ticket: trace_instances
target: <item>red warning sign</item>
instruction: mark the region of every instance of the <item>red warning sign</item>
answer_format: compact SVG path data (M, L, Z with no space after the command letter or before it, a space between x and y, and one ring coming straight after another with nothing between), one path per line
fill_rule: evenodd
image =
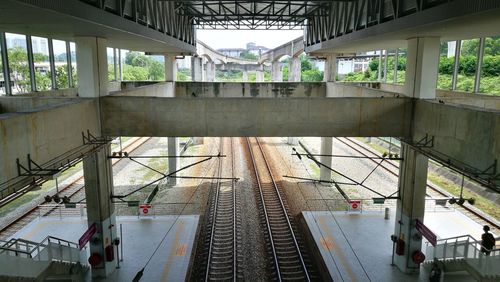
M349 203L349 210L352 211L361 211L361 205L362 207L361 200L350 200Z
M153 207L151 204L142 204L140 205L139 206L139 211L140 215L147 216L145 215L150 215L151 213L151 211Z

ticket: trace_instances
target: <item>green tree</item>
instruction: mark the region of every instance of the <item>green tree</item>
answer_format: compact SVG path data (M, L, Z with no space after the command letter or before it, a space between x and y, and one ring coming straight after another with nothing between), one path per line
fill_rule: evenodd
M148 69L148 78L151 80L164 80L165 78L165 69L163 65L159 62L154 60L152 60L149 62Z
M27 51L20 47L14 47L7 50L9 61L9 67L11 79L14 84L15 89L20 93L25 93L31 91L31 84L28 64L27 55Z
M258 59L257 55L256 55L252 53L247 50L246 50L241 53L240 54L240 58L244 58L245 59L257 61Z

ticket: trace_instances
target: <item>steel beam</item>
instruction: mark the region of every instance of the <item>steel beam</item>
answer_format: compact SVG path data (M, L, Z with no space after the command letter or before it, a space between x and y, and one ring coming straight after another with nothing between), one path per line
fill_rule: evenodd
M398 63L398 58L399 48L396 48L394 58L394 62L393 79L393 83L396 84L397 84L397 79Z
M36 80L34 64L34 60L32 44L32 39L30 35L25 35L27 50L27 55L29 71L30 75L31 89L32 93L37 91Z
M54 55L53 44L53 40L52 38L48 38L48 39L49 59L51 72L51 75L52 89L57 89L57 85L56 72Z
M459 60L461 52L461 40L457 40L456 43L455 52L454 63L454 67L452 77L452 90L456 90L457 82L457 78L459 70Z
M6 36L4 32L0 32L0 46L1 52L2 66L3 76L4 74L5 91L6 95L10 96L12 93L10 78L9 66L8 53L7 51Z
M73 77L72 60L71 53L71 49L70 42L68 41L66 41L66 46L67 64L68 83L68 87L71 88L75 87L74 86Z
M485 39L484 37L479 39L479 43L477 56L476 69L475 76L474 89L474 93L479 93L480 91L480 86L482 70L482 66L484 53L485 45Z

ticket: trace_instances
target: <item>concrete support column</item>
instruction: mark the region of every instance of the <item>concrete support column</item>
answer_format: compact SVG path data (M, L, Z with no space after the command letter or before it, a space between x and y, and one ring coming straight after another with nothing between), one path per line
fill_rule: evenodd
M98 254L101 258L101 262L99 265L92 267L92 278L104 278L113 272L116 266L116 252L115 255L115 260L108 262L106 259L105 248L113 244L113 240L117 237L116 228L116 222L114 206L110 197L113 191L113 178L111 161L108 157L110 150L110 146L107 146L102 149L83 159L83 165L86 197L88 226L96 225L97 231L90 241L90 254Z
M191 73L192 81L197 82L198 82L202 81L203 77L203 71L202 58L200 57L191 57Z
M176 76L177 70L176 59L174 55L164 55L165 78L165 81L169 82L173 82L176 81Z
M395 232L394 234L405 242L404 255L395 255L395 263L400 270L406 273L419 273L419 266L412 261L412 255L416 250L420 251L422 246L422 238L415 227L415 220L418 219L423 222L425 207L425 195L427 178L428 164L428 158L405 144L402 144L401 151L401 155L403 159L400 164L399 181L398 185L400 198L397 202Z
M337 64L337 54L331 54L329 55L328 55L325 61L324 74L324 79L322 79L326 82L335 82L338 71Z
M298 137L287 137L287 144L294 146L297 146L298 144Z
M321 145L320 154L323 155L332 155L333 138L331 137L321 137ZM320 171L320 180L327 181L331 181L331 170L323 166L321 166ZM333 166L332 165L332 157L330 156L321 156L320 158L320 162L325 165L329 167Z
M256 82L264 82L264 71L262 70L257 70L256 73Z
M179 156L180 152L179 143L179 138L177 137L168 137L168 155L171 156ZM178 170L180 167L180 158L168 158L168 172L169 174L173 172ZM173 185L172 186L177 184L177 178L169 178L168 181L169 185ZM175 174L171 176L176 176L176 174Z
M78 84L78 95L81 97L96 97L108 95L108 65L107 58L106 39L93 37L78 37L75 39L76 47L77 66Z
M192 137L193 143L195 145L203 145L204 143L204 137Z
M243 70L242 73L242 81L244 82L248 82L248 72L247 70Z
M407 58L405 78L405 83L404 87L406 96L411 97L425 99L436 99L436 92L438 72L440 44L440 39L436 37L428 37L426 38L412 38L407 41Z
M291 82L300 82L301 80L301 62L299 57L291 57L289 61L289 68L288 81Z
M274 61L276 62L272 62L272 66L271 77L272 82L282 82L283 80L283 73L281 67L281 65L279 61Z
M205 65L205 81L211 82L215 81L215 63L213 62L207 62Z

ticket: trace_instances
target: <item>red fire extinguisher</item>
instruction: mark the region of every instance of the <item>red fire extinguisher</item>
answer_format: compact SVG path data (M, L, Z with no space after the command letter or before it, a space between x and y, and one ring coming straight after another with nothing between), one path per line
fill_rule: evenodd
M416 250L412 255L412 259L415 264L419 264L425 261L425 256L420 250Z
M105 251L106 261L110 262L114 260L114 250L113 245L109 245L105 247Z
M396 248L395 253L400 256L404 255L405 251L404 252L405 246L405 242L401 237L397 239L396 244Z

